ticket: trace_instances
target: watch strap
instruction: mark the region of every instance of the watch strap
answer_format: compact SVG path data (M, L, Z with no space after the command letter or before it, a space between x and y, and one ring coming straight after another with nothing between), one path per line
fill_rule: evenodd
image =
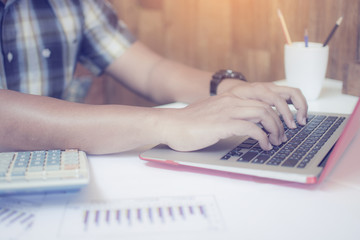
M217 71L212 77L210 84L210 95L213 96L217 94L217 89L219 84L225 79L239 79L237 80L247 81L245 77L242 73L231 70L219 70L221 71Z

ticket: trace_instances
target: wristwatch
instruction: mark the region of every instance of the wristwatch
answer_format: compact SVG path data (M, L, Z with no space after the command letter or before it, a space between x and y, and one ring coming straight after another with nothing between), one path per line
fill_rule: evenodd
M245 77L242 73L230 70L219 70L213 75L210 84L210 95L213 96L217 94L217 90L218 86L222 81L224 79L236 79L244 81L247 81Z

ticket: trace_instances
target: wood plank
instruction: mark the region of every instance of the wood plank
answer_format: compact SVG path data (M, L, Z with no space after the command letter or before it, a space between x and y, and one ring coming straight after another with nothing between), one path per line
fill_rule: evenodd
M360 64L351 63L353 64L348 64L346 67L347 71L344 77L343 92L343 93L356 96L360 96Z

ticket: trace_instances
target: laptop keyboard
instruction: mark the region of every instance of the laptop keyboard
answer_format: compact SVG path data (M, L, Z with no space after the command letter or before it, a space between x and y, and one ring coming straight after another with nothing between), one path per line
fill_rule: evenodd
M228 160L233 157L236 157L238 162L243 162L257 164L265 164L275 166L305 168L311 160L332 135L345 119L344 117L316 115L310 115L308 118L308 123L304 126L297 123L297 129L290 129L284 124L285 131L288 141L278 146L274 146L272 150L268 151L262 150L257 141L250 138L246 140L223 156L220 160Z

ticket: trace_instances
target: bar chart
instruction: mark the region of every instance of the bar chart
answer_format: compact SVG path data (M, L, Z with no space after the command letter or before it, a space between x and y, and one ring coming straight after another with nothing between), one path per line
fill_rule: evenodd
M31 229L34 223L35 219L35 211L32 207L37 207L35 203L28 201L21 200L13 198L0 198L0 225L1 239L14 239L22 235Z
M112 202L93 202L85 204L69 204L66 208L60 232L60 236L79 237L84 237L104 235L118 235L134 233L159 233L179 231L197 231L212 230L217 231L223 228L220 214L214 198L210 196L193 196L191 197L167 197L136 199L125 199Z

